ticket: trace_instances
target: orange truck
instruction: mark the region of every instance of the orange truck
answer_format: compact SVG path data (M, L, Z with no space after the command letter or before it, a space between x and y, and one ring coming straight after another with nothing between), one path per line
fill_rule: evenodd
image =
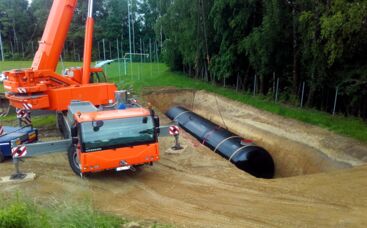
M93 27L94 23L93 14L93 0L89 0L88 15L86 22L86 27L84 49L83 67L69 69L64 76L55 72L76 6L78 0L54 0L42 39L39 43L39 48L36 54L31 69L18 69L4 72L6 78L4 85L10 105L18 109L35 110L51 110L57 112L57 124L66 139L53 142L30 144L25 147L13 142L13 157L17 170L15 178L22 178L18 168L18 162L19 158L64 151L68 151L69 162L72 169L76 174L81 175L88 173L114 169L118 171L130 169L138 165L151 164L159 159L158 136L160 130L159 125L159 119L150 108L143 108L136 104L130 105L126 92L118 92L114 83L108 83L101 68L91 68ZM119 104L124 104L125 109L118 110ZM120 98L125 95L125 99Z
M13 158L17 162L17 159L67 151L68 158L70 166L74 173L81 176L85 174L109 170L123 171L126 170L134 170L136 166L147 165L154 165L152 164L160 159L158 139L161 129L165 129L168 127L160 127L159 117L155 115L153 110L144 108L134 103L131 107L122 110L116 109L100 110L90 102L84 101L72 101L66 113L63 117L64 121L61 126L63 133L67 139L48 142L42 142L24 145L19 145L15 139L11 143L13 150ZM17 163L16 164L17 171L14 177L16 179L24 177L19 171Z
M158 143L159 127L159 119L153 112L141 107L130 108L123 110L114 110L98 111L96 107L89 102L79 102L75 101L69 106L68 119L71 129L72 142L68 150L68 156L71 168L77 174L95 172L112 169L119 171L130 169L137 165L152 164L159 159L159 147Z

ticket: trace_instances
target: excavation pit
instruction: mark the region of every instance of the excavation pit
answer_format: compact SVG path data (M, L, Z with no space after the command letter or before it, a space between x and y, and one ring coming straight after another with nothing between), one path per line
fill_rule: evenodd
M366 146L359 142L335 134L326 130L296 121L288 119L262 111L241 103L213 94L203 91L198 91L186 89L166 88L148 88L143 93L143 97L163 113L167 112L171 107L178 105L182 106L231 131L245 138L254 140L256 144L266 149L272 155L275 165L275 178L289 177L319 173L348 168L364 164L367 160L367 150Z

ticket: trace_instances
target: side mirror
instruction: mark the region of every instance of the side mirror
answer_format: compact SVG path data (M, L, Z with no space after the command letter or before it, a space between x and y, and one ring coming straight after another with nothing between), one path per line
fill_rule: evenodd
M159 116L155 116L153 117L154 125L154 126L158 134L160 133L160 121Z
M77 127L75 126L74 125L71 129L71 137L76 137L77 135Z
M104 124L104 122L100 120L96 121L93 121L92 124L94 132L95 131L99 131L99 130Z
M77 137L72 137L72 144L76 145L77 144L79 143L79 138Z
M155 116L153 117L154 119L154 126L158 128L160 127L160 121L159 116Z
M148 120L148 118L147 117L143 117L142 123L145 124L147 124Z

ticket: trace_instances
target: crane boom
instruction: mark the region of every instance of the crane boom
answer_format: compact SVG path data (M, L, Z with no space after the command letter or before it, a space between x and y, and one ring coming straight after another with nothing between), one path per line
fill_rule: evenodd
M88 15L86 23L85 38L84 49L84 53L83 70L84 68L82 79L82 84L88 84L90 80L90 68L92 52L93 31L94 27L93 10L93 0L89 0Z
M55 71L61 54L74 13L77 4L77 0L57 0L53 2L53 3L46 25L42 38L39 42L39 48L34 58L32 66L32 70L50 70Z

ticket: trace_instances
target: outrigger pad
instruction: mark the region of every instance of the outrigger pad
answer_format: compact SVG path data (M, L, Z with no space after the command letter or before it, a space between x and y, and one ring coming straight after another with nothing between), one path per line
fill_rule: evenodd
M35 179L36 175L35 173L26 173L24 174L16 174L11 176L1 177L0 178L0 185L3 184L14 184L27 182L32 181Z
M187 146L188 145L181 145L181 149L177 149L172 147L166 150L165 153L171 155L176 155L181 154L186 150Z
M14 180L12 181L17 180L22 180L26 178L27 176L28 175L21 173L17 173L19 174L14 174L10 176L10 180Z

